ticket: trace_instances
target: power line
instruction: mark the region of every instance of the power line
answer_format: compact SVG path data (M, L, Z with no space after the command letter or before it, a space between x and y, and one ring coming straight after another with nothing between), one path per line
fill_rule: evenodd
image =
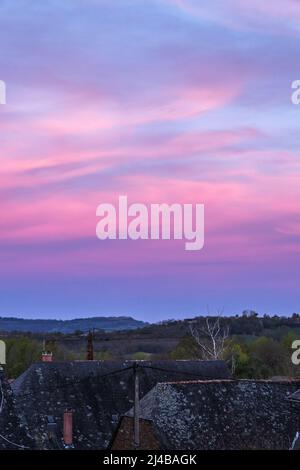
M1 434L0 433L0 438L1 438L10 444L19 448L26 449L30 449L30 447L22 445L20 445L11 441L7 438Z
M212 377L202 375L185 371L179 371L167 369L162 368L158 367L144 365L138 367L151 369L155 370L168 373L173 373L182 375L186 375L192 377L198 377L202 379L203 380L214 380L214 378ZM225 380L229 380L231 379L225 378L224 379ZM222 380L223 379L218 379L218 380Z
M58 386L58 385L51 387L48 386L47 389L40 389L39 392L55 391L59 389L62 389L67 388L75 384L79 384L83 382L85 380L90 380L92 376L90 376L79 379L70 380L69 377L67 382ZM116 370L99 376L93 376L92 378L96 379L97 380L101 379L120 373L133 369L133 365L125 368ZM32 392L27 392L29 393L23 393L19 394L23 397L24 396L32 396ZM18 395L18 392L15 392L15 395Z
M85 380L89 380L92 378L97 381L116 374L125 372L133 369L134 365L130 366L122 369L120 369L97 376L90 376L79 379L70 380L70 378L67 378L67 382L63 384L54 386L53 387L49 386L45 389L39 389L39 392L55 391L59 389L64 389L69 387L75 384L80 384ZM211 377L185 371L181 371L169 369L164 369L164 368L147 365L137 363L140 369L150 369L158 371L167 373L171 373L179 375L183 375L195 378L199 378L203 380L212 380L213 378ZM21 396L32 396L32 391L27 393L22 393ZM18 396L18 391L14 393Z
M137 367L140 369L149 369L158 371L166 373L171 373L189 376L194 378L197 377L201 378L202 380L207 378L202 375L197 374L184 371L179 371L161 368L161 367L148 366L143 364L139 364L135 362L134 364L130 366L125 368L119 369L106 373L99 376L92 377L97 380L97 381L105 378L131 370L133 370ZM70 380L66 383L60 386L52 387L54 391L55 390L60 389L67 388L71 386L76 383L82 383L86 379L90 379L91 377L86 377L86 378ZM0 433L0 438L1 438L10 444L17 447L25 449L30 448L13 442L1 434ZM1 393L0 411L0 415L3 409L4 401L4 397L1 380L0 381ZM24 393L20 396L32 396L32 393ZM40 390L40 392L52 390L50 386L45 390ZM55 446L59 447L57 441Z

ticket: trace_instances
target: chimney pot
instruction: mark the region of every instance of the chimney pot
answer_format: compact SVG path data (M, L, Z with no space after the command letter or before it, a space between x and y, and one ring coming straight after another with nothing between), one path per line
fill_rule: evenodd
M64 412L63 427L64 442L66 446L72 446L73 442L73 412L67 410Z
M53 357L52 352L43 352L41 358L42 362L51 362L53 361Z

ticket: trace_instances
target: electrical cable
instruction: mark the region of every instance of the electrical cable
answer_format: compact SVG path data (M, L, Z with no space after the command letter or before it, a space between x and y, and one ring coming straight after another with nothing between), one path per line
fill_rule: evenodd
M231 380L227 378L221 379L215 379L212 377L210 377L194 373L183 371L179 371L166 369L158 367L144 365L142 366L138 366L142 368L147 368L151 369L168 373L173 373L182 375L186 375L192 377L198 377L202 379L203 380Z
M88 379L89 381L90 377L85 377L81 379L68 380L68 382L64 384L59 386L47 387L47 389L40 389L39 392L47 392L53 390L61 389L66 388L73 385L74 384L79 384L83 382L83 381L87 379ZM133 365L125 368L116 370L99 376L94 376L93 378L97 380L101 379L120 373L133 369ZM32 392L28 392L30 393L23 393L19 395L21 396L32 396ZM16 396L17 394L18 396L18 392L14 392Z

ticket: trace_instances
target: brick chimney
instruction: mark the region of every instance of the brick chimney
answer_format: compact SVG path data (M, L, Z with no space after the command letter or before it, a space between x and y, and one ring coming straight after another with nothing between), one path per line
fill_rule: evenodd
M43 348L41 357L41 361L44 362L51 362L53 361L53 357L52 352L48 351L46 348L46 341L44 338L43 343Z
M65 412L64 410L63 423L63 438L65 446L70 447L74 446L73 445L73 412L71 411L66 410Z
M42 354L41 358L42 362L51 362L53 361L53 357L52 352L42 352Z

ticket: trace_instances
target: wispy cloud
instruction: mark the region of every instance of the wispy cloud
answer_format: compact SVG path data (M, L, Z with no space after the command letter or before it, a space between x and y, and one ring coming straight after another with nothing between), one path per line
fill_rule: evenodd
M233 0L208 0L91 1L76 0L37 2L26 0L3 0L0 6L0 78L7 82L7 105L0 108L0 185L1 207L0 230L0 257L3 304L0 309L33 311L33 299L45 306L45 313L56 306L62 312L71 306L84 315L88 304L102 313L145 313L152 301L159 315L177 314L198 308L200 291L205 306L212 298L240 309L253 298L274 310L274 301L265 299L265 286L276 286L279 304L287 292L291 303L298 297L295 283L300 255L298 250L300 156L298 146L298 112L290 103L290 82L297 78L298 66L295 59L300 12L298 2L290 0L270 2ZM95 236L95 209L100 202L115 202L119 194L127 194L130 202L155 202L204 203L206 207L206 248L193 257L179 249L177 242L100 243ZM137 301L136 289L147 302Z

